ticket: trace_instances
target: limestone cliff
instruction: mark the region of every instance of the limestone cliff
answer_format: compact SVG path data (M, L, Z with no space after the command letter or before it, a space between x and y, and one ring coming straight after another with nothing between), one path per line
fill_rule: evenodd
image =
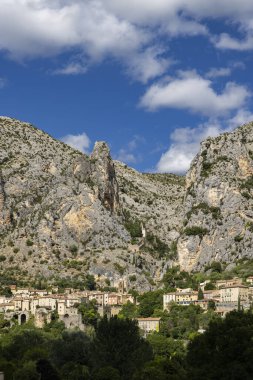
M169 174L156 174L140 173L120 162L112 160L108 146L103 142L97 142L90 156L84 155L29 124L0 116L0 272L11 278L19 276L28 280L35 277L59 278L66 277L81 280L89 273L94 275L99 284L113 286L123 279L129 287L144 290L157 287L168 266L178 264L185 270L200 270L213 261L229 263L243 257L253 258L253 124L244 125L233 132L205 140L186 177Z
M91 155L87 156L56 140L29 124L5 117L0 117L0 268L8 274L28 279L41 276L52 277L68 277L81 279L88 273L94 274L98 282L113 286L123 278L132 287L147 289L159 282L168 262L172 242L176 242L179 235L177 231L179 225L184 191L184 179L168 175L148 175L139 173L111 159L109 148L104 142L97 142ZM148 242L143 239L141 225L147 232ZM159 255L155 250L159 247Z
M184 203L184 224L178 244L179 263L184 270L202 269L208 262L217 261L228 263L243 257L253 257L253 192L252 188L253 182L253 123L241 127L230 133L226 133L214 138L209 138L203 142L199 153L193 161L186 179L186 191Z

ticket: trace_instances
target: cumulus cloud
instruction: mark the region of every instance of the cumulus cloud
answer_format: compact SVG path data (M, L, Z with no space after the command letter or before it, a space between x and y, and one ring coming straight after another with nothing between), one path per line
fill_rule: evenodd
M185 128L178 128L174 130L170 136L171 144L168 150L164 153L162 155L157 165L157 172L171 172L179 174L185 173L189 168L192 160L199 151L201 141L208 137L215 137L221 133L228 132L241 125L253 120L253 113L245 109L241 109L232 117L227 120L217 120L213 121L211 120L194 128L187 127Z
M152 111L162 108L170 108L183 109L213 117L226 113L243 105L250 94L248 90L245 86L239 85L233 82L228 82L221 93L216 92L212 87L212 82L209 80L200 76L194 71L179 72L179 77L175 79L170 78L165 81L153 84L147 91L142 98L140 102L140 106Z
M210 123L200 125L195 128L185 127L187 128L178 128L170 135L171 145L169 149L162 155L157 165L157 170L160 172L170 172L177 173L181 174L186 172L189 167L192 160L198 151L199 149L200 142L209 136L215 136L222 132L221 126L217 122Z
M135 78L145 81L157 75L163 74L168 66L168 62L160 54L160 50L153 41L154 35L146 28L138 27L124 18L119 17L107 9L102 1L87 0L82 2L78 0L66 1L37 0L33 3L29 0L2 0L0 4L0 50L5 51L12 59L23 60L28 58L56 56L63 52L79 51L90 64L97 63L108 57L119 60ZM75 74L85 72L87 66L74 61L64 67L57 69L56 74Z
M125 67L128 74L145 83L149 80L165 73L171 62L160 53L164 50L168 51L169 39L173 37L184 36L206 35L219 48L228 48L242 50L253 48L253 4L251 0L190 0L158 0L154 1L140 0L131 0L125 1L111 0L0 0L0 49L14 59L19 60L31 59L38 57L54 57L63 53L76 54L81 53L89 63L88 66L72 62L58 69L58 74L73 74L84 73L89 65L100 62L108 57L119 61ZM205 24L207 19L222 18L233 22L233 27L237 30L242 30L246 37L244 41L239 41L226 34L213 38ZM169 38L162 48L159 43L164 38Z
M73 148L78 150L84 153L89 153L90 141L90 140L86 133L82 133L77 135L69 134L61 138L62 141Z
M34 1L26 0L1 0L0 5L0 49L8 53L10 57L21 60L29 58L55 56L63 52L70 52L78 50L82 54L91 62L98 62L108 57L112 57L119 60L127 67L127 71L144 82L165 72L170 62L161 55L161 48L157 43L157 36L170 36L208 34L208 30L201 20L210 17L221 17L238 18L240 22L248 20L253 12L253 5L249 2L242 7L242 2L222 0L216 1L216 9L213 3L201 0L176 0L171 1L163 0L152 1L140 0L119 1L115 0L67 0L38 0ZM57 71L63 74L85 73L85 67L76 63L71 63Z

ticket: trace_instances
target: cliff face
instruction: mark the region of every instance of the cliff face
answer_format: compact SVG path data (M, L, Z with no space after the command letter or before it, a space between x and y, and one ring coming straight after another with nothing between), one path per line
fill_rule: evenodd
M91 178L97 186L96 194L104 206L106 208L112 212L112 213L120 209L119 202L118 185L115 172L114 165L111 159L109 149L105 142L96 142L93 151L91 155L91 170L90 172Z
M105 143L97 143L91 159L30 125L16 120L5 118L0 118L0 211L1 253L7 257L3 265L17 263L22 267L28 267L31 272L38 272L48 275L52 272L65 270L59 260L65 257L71 257L72 253L92 255L93 250L103 247L104 249L127 245L130 238L128 233L118 219L117 211L119 207L118 198L118 190L113 161L111 159L108 148ZM13 260L9 263L9 257Z
M27 276L66 277L81 279L88 273L94 274L101 283L115 285L123 278L128 283L130 276L133 280L129 286L144 289L148 289L159 281L166 266L171 243L178 238L179 214L182 213L183 185L184 179L179 179L175 176L167 176L153 175L143 175L117 162L112 161L108 146L103 142L97 142L91 155L87 156L56 140L29 124L12 119L1 117L0 125L0 269L17 276L22 273L22 279ZM141 225L148 231L149 243L145 243L142 237ZM161 253L157 255L156 248L158 243ZM166 214L171 216L169 223Z
M40 276L53 277L68 277L81 280L90 272L101 285L115 286L122 279L131 287L144 290L157 286L168 266L178 264L185 270L200 270L213 261L229 263L243 257L253 258L253 124L242 126L231 133L208 139L203 142L199 153L193 161L186 178L169 174L142 174L111 158L108 146L103 142L97 142L91 155L87 156L56 140L29 124L12 119L0 117L0 271L8 275L32 278Z
M216 138L209 138L202 143L200 151L192 163L186 179L186 191L184 203L184 223L178 245L179 263L184 270L202 269L208 262L216 261L228 263L243 257L253 257L253 194L252 190L253 182L253 123L243 126L230 133L226 133Z

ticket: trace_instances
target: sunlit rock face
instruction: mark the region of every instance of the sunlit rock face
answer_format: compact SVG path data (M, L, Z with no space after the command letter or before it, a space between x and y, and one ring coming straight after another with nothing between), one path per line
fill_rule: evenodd
M184 204L184 226L178 244L179 263L184 270L200 269L212 261L231 262L243 257L253 257L253 194L252 190L253 182L253 123L241 127L230 133L226 133L216 138L209 138L202 143L200 151L192 163L186 179L186 192Z

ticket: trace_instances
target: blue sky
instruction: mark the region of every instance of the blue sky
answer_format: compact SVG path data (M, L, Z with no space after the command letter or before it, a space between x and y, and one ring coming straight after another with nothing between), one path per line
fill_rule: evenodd
M209 136L215 136L253 119L253 88L252 63L253 41L253 4L251 0L102 0L0 0L0 114L28 121L52 135L85 152L91 152L95 140L105 140L110 145L113 157L120 160L141 171L151 171L185 173L198 149L200 141Z

